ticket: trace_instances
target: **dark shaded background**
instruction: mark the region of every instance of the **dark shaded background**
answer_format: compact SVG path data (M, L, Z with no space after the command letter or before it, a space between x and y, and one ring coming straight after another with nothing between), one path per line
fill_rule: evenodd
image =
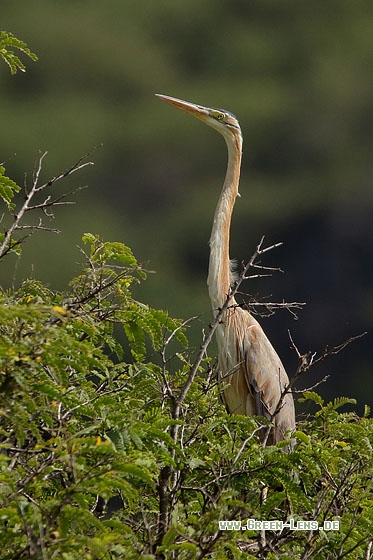
M364 403L372 403L372 236L373 5L369 0L352 2L340 0L306 3L294 1L201 0L144 2L137 0L67 0L59 2L19 0L2 5L1 26L25 41L39 57L38 63L27 62L28 72L11 77L5 64L0 65L0 159L6 162L8 174L22 184L25 171L30 175L39 150L50 151L44 165L44 177L58 173L95 146L104 145L92 156L96 167L85 170L73 184L88 183L90 188L77 195L78 205L60 210L53 225L62 229L62 235L38 234L31 239L20 262L8 260L1 271L3 285L18 284L25 275L32 275L61 290L76 271L81 256L76 246L85 230L101 234L105 239L122 241L130 245L144 266L156 272L139 288L135 296L153 306L165 308L174 316L202 315L191 327L196 346L211 313L206 284L209 233L215 206L225 173L226 151L222 139L211 129L157 101L153 94L159 92L207 105L226 108L239 116L244 136L244 157L239 200L234 213L231 256L247 261L263 233L268 243L283 241L285 246L268 255L267 264L281 267L286 273L245 286L253 297L308 302L296 322L285 310L261 321L292 375L297 360L289 345L288 328L300 350L322 351L366 330L369 334L317 369L304 382L308 386L328 372L333 377L318 390L327 398L343 395L358 398L360 413Z

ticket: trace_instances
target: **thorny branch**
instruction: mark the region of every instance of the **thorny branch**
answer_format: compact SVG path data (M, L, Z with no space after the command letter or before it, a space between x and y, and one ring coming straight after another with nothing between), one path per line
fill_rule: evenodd
M51 208L57 206L74 204L74 202L63 200L69 196L73 195L84 187L79 187L75 190L58 196L54 198L50 194L40 203L34 203L35 196L53 186L59 181L67 177L89 165L93 165L92 161L85 161L91 154L81 157L78 161L65 171L54 177L45 183L39 184L43 161L47 154L45 151L40 157L32 175L32 183L30 189L25 183L25 198L23 203L18 212L13 215L13 222L5 233L4 238L0 246L0 259L22 243L30 234L21 237L17 239L13 237L15 233L26 229L31 231L42 230L57 233L59 233L59 230L44 226L40 217L38 224L22 224L25 215L29 212L40 210L49 218L54 218Z

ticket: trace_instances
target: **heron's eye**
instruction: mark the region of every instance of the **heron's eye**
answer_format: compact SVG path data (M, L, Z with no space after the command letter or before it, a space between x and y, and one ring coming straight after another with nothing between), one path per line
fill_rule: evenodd
M214 110L214 109L210 111L210 115L215 119L219 121L223 121L224 120L226 115L225 114L224 112L218 110Z

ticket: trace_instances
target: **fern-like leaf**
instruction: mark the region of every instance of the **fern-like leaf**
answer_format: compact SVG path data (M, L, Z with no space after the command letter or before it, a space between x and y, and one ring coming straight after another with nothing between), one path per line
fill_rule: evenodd
M8 177L4 175L5 169L4 167L0 165L0 197L6 204L9 210L14 210L14 203L12 203L13 198L15 194L22 189L13 180Z
M26 43L18 39L11 33L4 31L0 32L0 55L9 67L12 74L16 74L17 70L24 72L26 68L24 64L19 57L15 54L14 49L18 50L29 57L30 59L34 61L38 60L37 55L31 51L28 47Z

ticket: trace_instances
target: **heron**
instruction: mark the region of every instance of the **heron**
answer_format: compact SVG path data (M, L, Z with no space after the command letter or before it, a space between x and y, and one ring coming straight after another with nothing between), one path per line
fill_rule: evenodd
M218 350L218 378L222 388L222 397L228 413L268 418L270 428L260 430L260 437L264 444L272 445L287 438L295 427L295 416L293 396L290 389L288 376L278 355L259 323L248 310L241 308L233 296L216 329L216 335ZM228 151L228 161L225 179L215 211L210 239L210 252L207 284L213 312L217 314L228 297L234 278L233 268L229 256L230 229L233 210L238 193L242 154L242 134L238 120L230 111L206 107L164 95L156 94L159 99L197 118L217 131L224 137Z

